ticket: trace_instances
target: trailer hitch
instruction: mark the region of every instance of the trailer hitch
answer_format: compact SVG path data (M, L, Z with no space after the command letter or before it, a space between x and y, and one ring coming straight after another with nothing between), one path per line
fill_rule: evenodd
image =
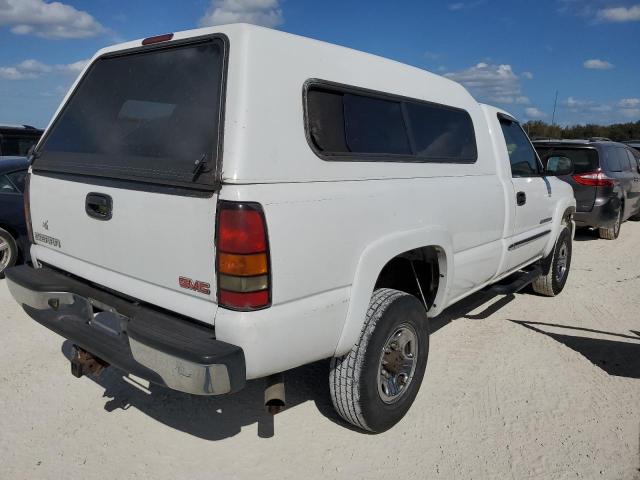
M108 363L83 349L75 345L73 346L73 356L71 360L71 374L77 378L81 378L83 375L90 374L95 375L96 377L100 376L102 371L110 365Z

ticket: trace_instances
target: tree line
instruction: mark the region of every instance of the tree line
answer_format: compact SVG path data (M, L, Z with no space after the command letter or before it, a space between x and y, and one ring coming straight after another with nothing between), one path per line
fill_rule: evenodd
M543 121L538 120L525 123L524 128L532 139L542 139L546 138L561 139L588 139L594 137L604 137L615 141L636 140L640 140L640 121L635 122L613 124L607 126L591 124L568 126L564 127L557 125L550 125Z

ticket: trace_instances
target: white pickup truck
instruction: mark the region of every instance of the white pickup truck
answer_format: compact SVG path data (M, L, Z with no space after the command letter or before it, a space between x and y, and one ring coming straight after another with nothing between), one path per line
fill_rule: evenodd
M570 186L552 176L572 171L566 158L550 159L545 172L525 132L509 113L478 103L461 85L423 70L361 52L260 27L238 24L158 36L99 50L72 87L32 155L26 210L31 230L33 266L11 268L6 274L11 294L31 317L76 345L71 371L78 376L110 365L147 381L191 394L216 395L239 391L247 380L268 377L267 404L274 408L284 405L281 371L323 359L331 359L330 390L336 410L347 421L367 431L382 432L398 422L413 403L424 375L429 345L428 319L463 298L500 281L502 291L517 290L531 283L538 294L555 295L563 289L570 265L575 203Z

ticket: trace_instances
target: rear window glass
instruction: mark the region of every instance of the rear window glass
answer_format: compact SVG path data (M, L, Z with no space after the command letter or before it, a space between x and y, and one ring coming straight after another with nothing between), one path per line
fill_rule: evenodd
M563 156L572 160L575 174L581 174L595 171L599 166L599 156L597 150L590 148L565 148L543 147L537 147L536 150L546 168L547 160L550 156Z
M338 155L351 160L382 161L431 161L471 163L477 159L476 143L472 120L467 112L460 109L387 95L383 98L373 95L354 93L348 88L342 90L338 87L311 86L307 92L307 126L310 138L316 150L325 155Z
M196 161L207 162L197 182L209 184L214 180L212 173L217 154L223 71L224 44L220 39L211 39L201 43L102 58L95 62L81 82L46 138L34 167L60 171L165 183L190 183L194 178Z
M32 134L20 134L4 133L0 135L0 155L7 156L26 156L31 146L37 143L42 133Z

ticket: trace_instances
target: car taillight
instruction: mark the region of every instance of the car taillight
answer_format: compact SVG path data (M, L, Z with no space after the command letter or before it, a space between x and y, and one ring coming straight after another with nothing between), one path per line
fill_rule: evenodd
M265 216L260 204L222 201L218 205L217 230L216 234L217 250L216 261L218 276L218 303L221 307L237 310L249 311L269 307L271 300L271 283L269 267L269 252Z
M33 233L30 206L30 189L31 173L27 173L25 181L25 186L23 195L24 199L24 205L25 219L27 230L29 242L33 245L35 243Z
M577 183L582 185L591 186L613 186L617 183L615 180L609 177L599 168L597 171L580 174L576 174L572 176L573 180Z

